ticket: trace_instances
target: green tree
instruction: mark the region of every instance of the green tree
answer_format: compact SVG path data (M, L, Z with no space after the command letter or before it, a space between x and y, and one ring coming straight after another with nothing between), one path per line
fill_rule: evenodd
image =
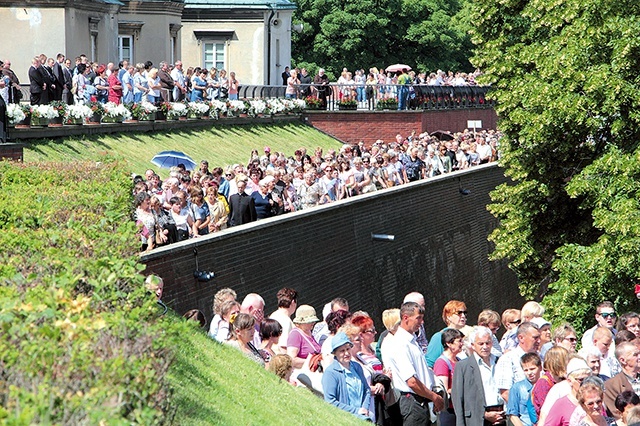
M471 70L469 59L471 52L470 37L467 33L469 10L463 7L467 3L463 0L360 0L353 2L339 2L335 0L297 0L298 8L294 15L294 22L305 24L302 34L292 34L293 60L295 65L303 64L308 68L325 67L332 75L339 75L344 66L351 70L375 66L380 67L399 62L408 64L422 70L434 70L438 68L457 70Z
M639 40L637 33L639 4L629 1L611 3L600 0L558 0L552 5L542 1L505 1L477 0L472 7L473 40L479 48L472 62L486 71L485 79L493 84L501 128L506 136L501 143L501 163L513 183L500 187L492 193L493 204L488 208L501 222L491 237L496 246L492 258L507 258L519 277L523 295L531 298L549 295L547 307L579 325L594 301L619 296L624 288L628 299L632 281L629 273L608 273L607 269L617 258L613 251L603 250L603 244L613 242L608 227L599 225L595 192L606 195L616 191L608 180L585 178L585 168L605 160L619 161L635 152L639 141L638 88L640 71ZM561 301L568 307L563 309L549 305ZM629 178L621 170L615 169L623 181ZM576 287L571 296L567 291L567 285ZM607 258L594 263L598 256Z

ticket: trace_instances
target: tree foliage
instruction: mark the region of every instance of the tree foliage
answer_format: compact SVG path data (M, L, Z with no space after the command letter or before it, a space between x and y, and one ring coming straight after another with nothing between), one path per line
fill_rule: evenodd
M635 154L640 134L638 89L640 70L639 5L631 0L613 3L600 0L560 0L550 3L540 0L507 0L503 1L477 0L472 7L471 20L474 24L473 41L479 46L473 62L484 70L486 80L493 84L501 128L506 136L501 145L501 162L513 183L502 186L492 193L493 204L489 208L500 220L500 227L490 236L495 244L494 258L507 258L520 279L522 293L529 298L549 294L549 301L566 303L572 309L556 307L566 317L571 311L579 322L591 303L601 298L632 295L634 273L607 273L617 254L624 256L619 250L603 250L603 245L614 244L610 229L600 222L603 207L596 202L597 194L616 194L632 199L635 193L620 191L629 175L616 167L612 171L621 182L586 177L587 172L604 166L603 161L624 163L625 158ZM575 286L574 293L567 293L567 286Z
M293 60L295 65L302 65L311 68L324 67L334 75L339 75L344 66L351 70L376 66L381 68L394 63L406 63L420 70L432 71L438 68L456 70L470 70L471 47L467 17L469 12L465 0L360 0L352 2L340 2L336 0L296 0L298 8L294 15L294 22L303 23L304 27L302 34L293 33L292 40Z

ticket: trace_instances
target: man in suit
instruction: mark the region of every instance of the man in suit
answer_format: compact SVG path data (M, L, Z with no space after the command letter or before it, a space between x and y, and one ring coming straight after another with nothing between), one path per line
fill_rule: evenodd
M230 210L229 217L229 222L228 226L235 226L251 222L257 220L257 215L253 198L245 192L246 186L246 180L241 179L237 181L238 193L231 195L229 199L229 206Z
M312 80L311 76L307 72L306 68L302 68L299 78L301 87L301 93L303 97L304 98L308 97L311 93L311 86Z
M473 354L467 358L457 363L453 377L453 384L451 393L456 419L456 426L484 426L505 424L506 418L504 408L504 401L493 378L493 373L496 363L496 357L491 354L492 344L492 332L488 327L478 326L469 336L471 346L473 350Z
M48 101L46 93L48 87L43 76L43 74L40 70L42 64L39 57L34 57L32 61L32 65L29 69L28 74L30 82L30 101L31 105L38 105L47 103Z
M66 87L64 73L63 69L65 57L62 53L58 53L55 61L52 67L53 75L56 81L56 87L54 95L54 99L60 101L63 97L63 93L65 89L71 89Z
M615 351L615 355L622 367L622 371L612 378L605 382L605 388L604 399L607 409L615 419L620 419L621 415L620 411L616 409L615 402L616 397L626 390L634 391L636 393L640 392L640 350L633 342L624 342L617 345Z
M71 91L73 83L73 77L71 69L71 60L67 58L61 65L61 69L63 74L64 82L62 97L62 100L69 105L72 105L74 102L73 95Z
M288 78L290 77L290 69L287 65L281 75L282 79L282 85L285 86L287 85Z

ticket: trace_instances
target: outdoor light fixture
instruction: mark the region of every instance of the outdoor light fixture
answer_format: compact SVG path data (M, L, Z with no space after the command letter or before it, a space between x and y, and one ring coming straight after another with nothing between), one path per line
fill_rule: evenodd
M207 282L211 280L215 277L215 273L210 271L202 270L199 269L198 264L198 256L197 258L198 253L196 248L193 249L194 252L196 264L196 269L193 274L194 278L198 280L200 282Z
M461 187L460 189L459 187L459 190L460 194L465 195L470 195L471 193L472 192L468 189L465 189Z
M395 239L395 235L385 234L378 234L372 233L371 236L372 240L375 241L394 241Z

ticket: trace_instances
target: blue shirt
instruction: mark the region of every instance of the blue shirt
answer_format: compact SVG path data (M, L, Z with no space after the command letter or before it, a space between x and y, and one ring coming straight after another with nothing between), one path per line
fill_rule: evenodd
M529 381L525 379L514 384L509 391L509 396L506 410L506 414L518 416L525 426L531 426L532 424L527 406L527 404L530 399L533 386Z

